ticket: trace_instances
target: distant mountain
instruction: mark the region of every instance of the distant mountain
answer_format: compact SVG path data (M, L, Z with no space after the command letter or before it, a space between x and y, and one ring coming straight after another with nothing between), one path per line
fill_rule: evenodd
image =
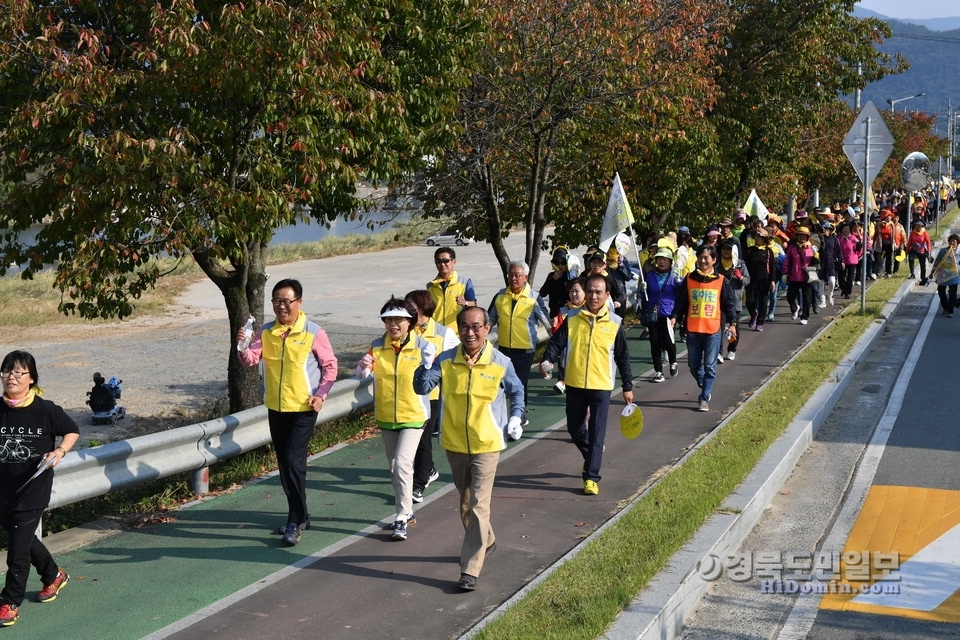
M893 21L898 21L907 24L913 24L925 27L932 31L947 31L960 29L960 16L944 18L926 19L901 19L891 18L870 10L856 6L852 14L859 18L874 17L886 22Z
M910 69L903 74L890 76L870 85L862 92L861 103L871 100L881 110L889 110L888 100L896 100L921 93L925 96L896 103L897 110L917 110L938 116L938 128L941 135L945 135L946 112L949 99L954 110L960 109L960 94L957 90L957 83L960 78L960 26L952 30L935 32L924 26L883 17L873 12L857 8L853 13L858 17L878 17L889 24L894 35L881 45L876 45L878 49L891 55L899 53L910 62ZM960 17L951 20L960 21Z

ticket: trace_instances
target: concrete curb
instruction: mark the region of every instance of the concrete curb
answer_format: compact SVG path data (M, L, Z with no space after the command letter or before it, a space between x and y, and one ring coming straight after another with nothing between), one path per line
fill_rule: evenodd
M817 390L743 483L724 503L722 512L711 517L648 586L618 617L602 637L606 640L619 640L647 638L670 639L679 635L687 618L693 613L711 584L696 573L699 562L710 555L722 556L739 548L792 471L826 417L831 413L862 362L881 336L887 320L895 313L912 288L914 281L907 279L881 313L883 320L874 323L869 327L834 371L832 379ZM711 435L734 416L734 411ZM699 445L710 441L706 437Z

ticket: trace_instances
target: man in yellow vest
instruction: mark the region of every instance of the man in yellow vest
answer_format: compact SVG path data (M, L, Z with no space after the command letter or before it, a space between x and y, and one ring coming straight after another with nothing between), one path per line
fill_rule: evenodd
M436 355L436 346L430 342L422 351L421 365L414 374L414 391L425 395L440 384L441 444L446 451L454 483L459 493L460 516L465 532L460 558L460 578L456 586L462 591L474 591L487 554L495 551L496 537L489 521L493 487L500 454L508 439L517 440L522 436L521 417L524 408L522 387L510 361L487 341L490 326L488 314L483 308L464 308L458 316L458 332L461 344Z
M540 366L541 373L546 376L553 368L553 364L562 354L565 359L566 413L568 431L584 459L582 473L585 495L598 495L606 425L611 393L615 386L615 367L620 373L624 402L633 403L633 381L627 343L620 317L611 312L607 301L609 294L607 277L594 273L587 276L584 287L586 299L585 306L572 311L551 338Z
M437 278L427 283L426 289L430 292L436 304L436 308L433 316L434 320L454 331L457 330L457 315L463 307L476 306L477 302L473 284L471 280L458 274L456 270L456 255L455 250L449 247L440 247L435 252L434 261L438 271Z
M544 327L548 334L552 333L552 325L547 307L539 294L533 292L528 283L529 268L524 261L513 261L508 266L508 287L500 290L493 299L489 309L490 324L498 328L497 349L510 359L523 386L525 407L528 399L527 387L535 351L538 343L537 332L537 324ZM522 420L522 426L527 426L528 418L525 411Z

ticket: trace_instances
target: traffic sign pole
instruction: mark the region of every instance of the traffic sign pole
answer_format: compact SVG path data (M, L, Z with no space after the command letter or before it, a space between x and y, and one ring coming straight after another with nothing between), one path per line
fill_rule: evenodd
M864 253L861 266L862 272L861 313L865 312L865 289L868 276L867 269L867 247L870 211L867 204L870 200L870 191L873 182L892 151L894 143L893 137L883 120L881 115L872 101L868 101L861 110L844 139L843 149L862 183L864 195L863 217Z
M870 127L872 118L868 117L865 120L864 163L862 178L864 198L863 214L864 251L862 259L862 273L860 301L860 307L861 314L865 314L865 293L867 281L867 246L866 237L869 231L869 217L867 204L870 200L869 194L872 187L872 181L868 183L866 180L869 175L870 143Z

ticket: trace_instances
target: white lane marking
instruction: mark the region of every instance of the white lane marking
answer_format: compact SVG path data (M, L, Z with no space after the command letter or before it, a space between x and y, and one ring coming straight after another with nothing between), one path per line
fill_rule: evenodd
M861 509L872 484L886 445L902 406L905 395L939 305L937 297L933 297L927 314L910 350L884 412L868 445L865 450L843 507L820 549L842 549ZM806 638L816 619L823 595L813 594L797 599L791 612L778 635L778 640L802 640Z
M930 612L937 608L960 588L960 525L957 525L929 544L901 565L898 572L900 590L899 594L865 593L856 596L851 602Z

